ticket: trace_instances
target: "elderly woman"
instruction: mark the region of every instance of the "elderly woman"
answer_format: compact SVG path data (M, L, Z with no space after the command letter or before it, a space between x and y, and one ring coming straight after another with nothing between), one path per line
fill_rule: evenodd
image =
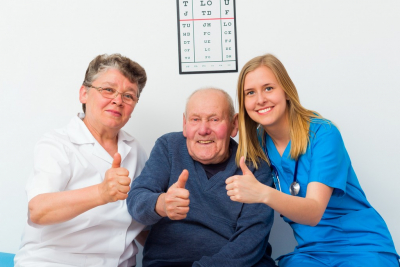
M145 226L132 220L127 210L125 199L130 188L131 180L138 176L145 164L146 156L143 149L134 138L121 129L128 121L147 79L145 71L139 64L118 54L112 55L100 55L91 61L85 75L85 79L79 91L79 98L85 113L74 117L66 127L46 134L37 144L35 149L34 168L27 185L27 193L29 204L28 220L22 240L21 247L15 258L15 266L135 266L137 249L134 240Z

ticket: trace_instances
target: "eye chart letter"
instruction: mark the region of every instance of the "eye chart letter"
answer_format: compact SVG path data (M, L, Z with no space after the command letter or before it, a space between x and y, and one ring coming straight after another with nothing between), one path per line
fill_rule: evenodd
M235 0L177 0L178 16L178 32L179 54L179 66L180 74L206 73L221 72L238 72L237 57L235 7Z

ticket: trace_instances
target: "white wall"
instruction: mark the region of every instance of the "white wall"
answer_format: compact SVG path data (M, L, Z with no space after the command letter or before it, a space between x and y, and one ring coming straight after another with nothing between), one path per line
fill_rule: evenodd
M206 86L214 86L226 89L234 98L238 73L222 74L178 75L178 63L176 1L151 1L147 0L123 1L91 1L18 0L2 2L0 12L0 112L0 171L0 251L15 253L18 249L27 209L24 187L32 165L34 144L46 131L65 125L80 109L78 94L88 64L97 54L118 52L135 60L146 68L149 80L138 105L125 129L139 139L149 153L157 137L167 132L181 130L182 113L187 96L195 89ZM400 201L400 137L399 101L400 93L400 2L393 0L382 1L368 0L329 1L307 0L299 1L237 0L237 27L239 68L252 57L265 53L272 53L282 60L298 89L303 105L320 113L333 121L339 126L359 180L369 200L387 222L396 245L400 250L400 233L398 205ZM277 217L271 238L275 256L292 250L295 244L290 229Z

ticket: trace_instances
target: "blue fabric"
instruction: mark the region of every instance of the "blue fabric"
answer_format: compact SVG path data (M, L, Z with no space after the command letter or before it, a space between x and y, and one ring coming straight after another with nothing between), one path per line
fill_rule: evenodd
M299 162L297 179L301 187L298 197L305 197L308 183L313 182L319 182L334 188L333 193L321 220L318 225L313 227L296 223L285 217L283 218L293 229L298 245L293 253L301 253L313 251L356 252L384 252L391 253L397 256L391 236L383 219L370 204L361 188L344 145L340 132L336 127L328 121L313 119L310 125L310 143L305 154L301 155ZM295 162L289 155L291 143L289 143L281 158L271 138L267 136L266 141L267 151L272 162L278 170L282 191L289 194L289 186L293 181Z
M3 267L13 267L14 265L14 258L15 254L6 253L0 252L0 266Z
M236 174L242 174L235 164L235 156L237 148L236 142L231 140L230 145L232 153L225 171L217 173L209 179L200 163L192 159L187 151L186 140L181 132L164 135L158 139L140 176L134 180L127 199L128 209L133 218L139 222L152 226L144 248L143 266L164 266L190 262L195 266L275 266L273 260L267 255L268 237L273 221L273 210L264 204L244 204L232 201L227 195L225 180L229 177ZM155 206L158 196L176 182L183 169L187 169L190 174L185 188L190 191L190 209L185 220L172 221L168 218L162 218L155 211ZM253 172L259 181L270 186L272 185L270 169L266 163L262 163L260 169Z
M399 262L395 254L387 253L374 252L364 253L350 253L342 252L344 253L326 252L312 252L308 253L299 253L293 254L280 260L279 263L279 267L290 267L294 266L299 267L381 267L399 267Z

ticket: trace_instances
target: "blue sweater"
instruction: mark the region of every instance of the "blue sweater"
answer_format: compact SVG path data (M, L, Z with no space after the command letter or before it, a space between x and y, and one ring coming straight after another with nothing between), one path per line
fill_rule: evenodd
M192 159L187 150L186 139L181 132L165 134L158 139L142 172L133 182L127 201L129 212L135 220L141 223L152 226L144 248L143 266L219 266L239 267L254 266L275 266L274 262L269 256L267 252L269 234L273 221L273 210L264 204L247 204L231 201L225 188L225 180L230 176L242 173L235 163L235 156L237 149L237 143L233 140L229 141L232 153L225 171L217 173L209 179L200 163ZM175 221L161 217L155 212L155 205L160 194L167 191L170 186L176 182L183 169L187 169L190 174L185 188L190 192L190 200L189 211L185 219ZM250 167L259 181L270 186L272 182L268 165L263 162L258 170Z

